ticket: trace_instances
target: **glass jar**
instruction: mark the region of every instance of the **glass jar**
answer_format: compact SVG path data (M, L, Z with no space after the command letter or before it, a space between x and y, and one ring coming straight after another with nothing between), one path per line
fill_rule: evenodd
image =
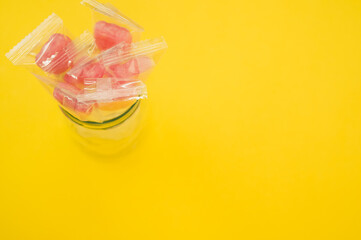
M108 120L101 123L89 121L84 121L80 120L61 107L61 109L68 121L73 137L84 147L91 152L103 155L113 155L120 152L126 148L132 145L140 133L145 122L146 112L146 99L138 99L138 100L117 117Z

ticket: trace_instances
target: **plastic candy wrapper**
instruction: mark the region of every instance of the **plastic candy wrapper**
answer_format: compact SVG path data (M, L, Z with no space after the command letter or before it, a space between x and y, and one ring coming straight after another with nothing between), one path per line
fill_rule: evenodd
M87 79L83 89L79 89L68 83L64 82L57 84L54 89L53 94L54 97L65 110L80 120L87 121L98 122L100 123L115 117L121 114L139 99L143 99L147 97L147 92L145 84L138 80L130 79L103 78L99 79Z
M136 78L145 81L147 77L151 71L158 61L160 57L168 47L163 37L159 37L161 38L156 38L137 42L132 44L129 50L122 50L120 45L118 45L108 50L100 55L108 74L113 77L120 78Z
M95 41L97 46L100 51L106 50L118 44L123 43L123 48L132 43L139 40L142 32L144 31L142 27L129 18L124 15L119 11L115 7L108 3L104 4L98 2L94 0L83 0L81 3L86 6L93 10L94 29L93 27Z
M68 83L80 89L84 88L84 83L86 79L95 79L105 77L106 73L105 67L101 60L97 61L98 57L92 57L94 58L87 57L83 57L64 75L63 80Z
M167 47L165 40L161 37L143 41L132 43L130 47L124 50L122 43L115 46L90 59L86 61L83 61L76 65L64 75L64 81L69 83L79 88L84 88L84 80L88 78L94 78L111 77L121 79L135 79L145 81L148 75L156 64Z
M145 120L147 101L147 90L144 82L164 51L168 46L162 37L143 41L139 41L143 29L137 24L119 12L115 7L108 3L103 4L93 0L83 0L82 4L89 7L93 11L94 27L92 33L86 32L74 39L64 26L63 21L54 13L47 18L27 36L5 55L15 65L23 66L31 72L52 95L60 107L71 128L84 146L99 153L108 153L118 151L132 142L139 133Z
M79 53L87 48L91 49L91 45L94 45L94 40L90 33L85 33L80 37L73 41L68 31L64 27L63 22L57 15L53 13L12 49L5 56L15 65L20 65L26 67L35 75L50 78L54 80L61 79L63 74L72 66L77 59Z

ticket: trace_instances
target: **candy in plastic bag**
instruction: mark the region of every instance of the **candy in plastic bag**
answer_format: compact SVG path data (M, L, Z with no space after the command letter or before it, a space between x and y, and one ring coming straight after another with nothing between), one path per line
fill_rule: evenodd
M134 78L139 79L144 81L159 59L167 47L167 45L163 37L159 37L161 38L156 38L132 43L129 49L123 50L121 46L118 45L102 53L100 56L106 69L108 74L113 77L120 78Z
M84 63L80 61L81 62L64 75L64 81L73 85L80 89L84 87L84 80L87 79L96 78L100 78L104 76L105 72L105 68L103 64L101 62L97 61L91 61Z
M101 79L86 79L85 84L83 89L79 89L68 83L59 83L54 87L53 95L63 109L70 113L78 119L83 120L97 122L102 122L110 118L118 115L124 112L129 107L137 101L147 97L147 92L145 84L139 80L133 79L99 78Z
M79 88L84 88L84 79L98 79L104 77L111 77L119 79L130 79L145 80L150 72L156 64L162 54L167 47L166 41L162 38L153 39L132 43L129 48L124 49L122 43L111 48L92 58L82 61L67 72L64 77L65 81Z
M70 84L66 83L59 83L54 89L53 95L56 100L65 108L71 111L73 111L77 114L90 114L92 111L94 107L94 101L78 101L78 97L83 92Z
M108 49L120 43L124 43L123 47L125 47L132 42L140 40L140 34L144 31L142 27L129 18L124 15L112 5L108 3L107 4L103 4L94 0L83 0L81 3L86 6L93 10L94 26L94 36L97 47L101 51Z
M94 46L94 41L90 33L85 33L75 41L72 41L69 33L64 27L63 22L57 15L53 13L12 49L5 56L15 65L20 65L26 67L35 75L49 77L55 80L62 79L61 75L69 69L73 65L80 51L85 51L85 48L93 44Z

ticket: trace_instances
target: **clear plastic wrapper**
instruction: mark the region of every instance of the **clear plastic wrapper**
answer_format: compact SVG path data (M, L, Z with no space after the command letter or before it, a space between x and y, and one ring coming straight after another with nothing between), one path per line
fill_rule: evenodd
M118 44L123 43L124 48L125 47L133 42L140 40L141 34L144 31L142 27L126 16L109 3L103 4L94 0L83 0L81 4L88 7L92 10L93 14L94 27L93 29L95 41L97 46L100 51L103 51L112 47Z
M90 150L103 149L102 153L110 153L118 151L132 142L140 132L145 118L147 91L144 81L155 66L167 46L163 38L157 38L143 41L139 41L143 29L133 21L119 12L115 7L108 3L103 4L93 0L83 0L82 4L88 6L93 12L94 25L93 33L85 31L81 36L74 38L64 26L63 21L54 13L47 18L27 36L5 55L13 64L27 68L53 96L61 110L68 119L72 128L83 144Z
M64 80L69 83L80 88L84 88L84 80L88 78L94 78L111 77L121 79L135 79L145 81L147 77L158 61L160 57L166 49L167 45L163 37L157 38L132 43L129 48L124 49L122 43L115 46L90 59L81 62L75 66L64 75Z
M158 37L160 38L155 38L137 42L132 44L130 48L126 50L122 50L121 46L116 46L108 50L102 54L100 56L107 72L110 76L118 78L134 78L139 79L145 81L147 77L158 61L160 57L164 52L167 48L167 44L163 37Z
M85 33L80 37L73 41L71 36L65 28L61 19L57 15L53 13L12 49L5 56L15 65L23 66L29 69L31 73L37 76L46 77L56 81L62 78L64 74L77 60L80 52L89 50L92 44L94 50L94 40L90 33Z
M63 80L68 83L80 89L84 88L84 84L86 79L96 79L101 78L107 76L105 67L102 61L98 56L92 57L85 56L79 61L64 75Z
M139 80L129 79L102 78L100 79L87 79L84 89L79 89L70 84L65 82L59 83L54 87L53 95L60 105L63 108L77 118L83 121L89 121L101 123L122 114L128 108L138 100L143 99L147 97L147 92L145 84Z

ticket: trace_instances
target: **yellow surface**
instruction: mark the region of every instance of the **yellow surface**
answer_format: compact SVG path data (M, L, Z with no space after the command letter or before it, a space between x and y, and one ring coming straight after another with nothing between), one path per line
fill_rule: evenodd
M13 65L4 57L5 52L26 35L51 12L56 12L72 32L78 34L91 23L90 12L76 1L0 1L1 66L0 111L0 240L48 239L108 239L335 239L361 239L361 25L361 2L356 0L322 1L227 1L186 0L182 1L110 1L147 29L146 37L164 36L170 47L148 81L150 112L149 128L134 150L113 158L101 158L85 153L70 140L62 122L63 117L47 93L29 72Z

